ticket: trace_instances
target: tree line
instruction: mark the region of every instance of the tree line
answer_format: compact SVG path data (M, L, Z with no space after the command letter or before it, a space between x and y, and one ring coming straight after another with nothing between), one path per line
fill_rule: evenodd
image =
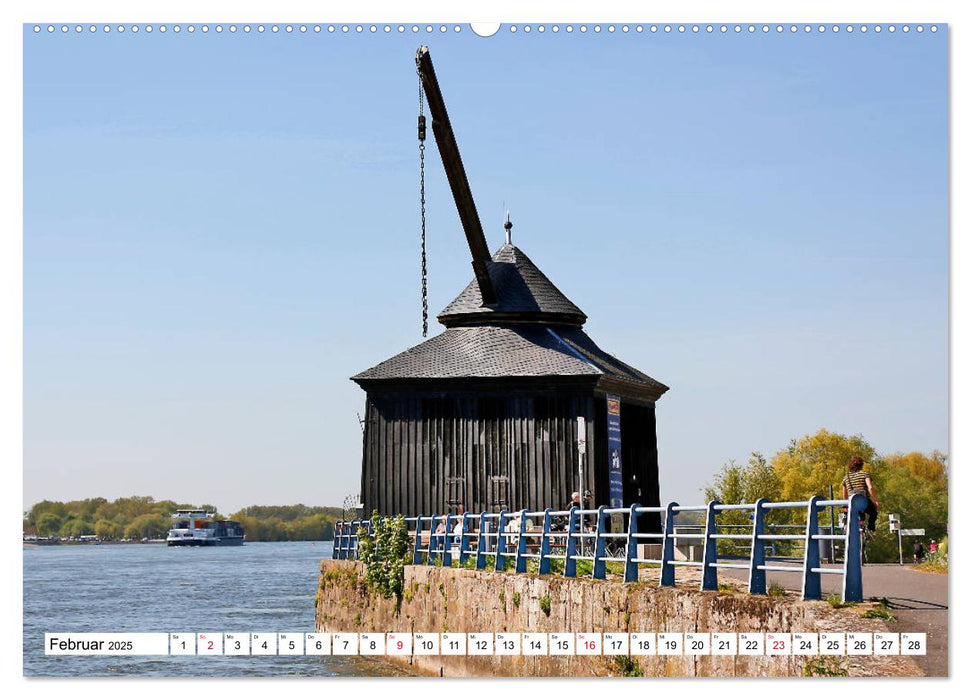
M823 430L794 440L767 459L762 453L753 452L745 465L730 461L724 465L704 491L706 500L717 500L724 503L752 503L761 498L773 501L804 501L815 495L828 497L831 485L836 499L842 498L841 484L851 458L858 455L865 461L864 469L870 472L881 508L874 539L868 546L870 561L896 561L898 554L897 534L889 530L887 514L900 513L903 528L924 528L927 534L921 539L926 547L932 538L939 541L948 533L948 479L947 456L937 451L926 454L919 452L880 455L861 435L848 436ZM775 524L805 524L805 512L794 509L770 510L771 522ZM735 511L719 515L719 523L751 525L746 511ZM830 525L828 509L820 513L820 525ZM913 538L904 538L904 558L909 558L908 548Z
M68 538L94 534L99 539L108 541L154 539L164 538L172 525L171 514L180 509L196 509L215 514L215 518L239 521L243 526L247 541L321 541L333 538L333 522L341 518L341 508L306 506L302 504L283 506L248 506L227 517L219 514L218 508L208 503L200 506L167 500L155 501L152 497L133 496L109 501L101 497L64 502L45 500L35 504L23 515L23 534L44 537L56 536Z

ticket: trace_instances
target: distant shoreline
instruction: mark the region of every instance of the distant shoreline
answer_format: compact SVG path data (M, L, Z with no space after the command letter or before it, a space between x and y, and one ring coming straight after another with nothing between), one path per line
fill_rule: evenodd
M33 540L23 539L23 546L59 546L64 545L68 546L91 545L140 545L165 544L167 540L161 539L156 539L145 541L118 541L114 540L98 541L82 541L65 539L53 540Z

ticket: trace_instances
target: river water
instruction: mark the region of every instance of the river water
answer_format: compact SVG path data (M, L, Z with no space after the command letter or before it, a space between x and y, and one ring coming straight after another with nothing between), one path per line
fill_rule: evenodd
M398 668L371 658L295 656L170 656L166 657L84 656L44 656L44 632L313 632L319 560L331 557L331 543L248 543L240 547L168 547L156 544L27 546L23 547L24 634L24 676L190 676L199 677L268 676L373 676L404 675Z

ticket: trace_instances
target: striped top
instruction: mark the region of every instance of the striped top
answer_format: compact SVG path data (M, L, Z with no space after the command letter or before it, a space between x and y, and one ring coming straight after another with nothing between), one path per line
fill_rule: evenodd
M846 488L849 495L857 493L862 493L868 495L866 480L871 478L870 472L863 470L851 472L846 475L841 484Z

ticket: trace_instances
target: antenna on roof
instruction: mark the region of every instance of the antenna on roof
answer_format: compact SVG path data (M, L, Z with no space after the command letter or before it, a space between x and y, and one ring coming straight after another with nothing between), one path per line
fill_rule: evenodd
M504 227L506 234L506 244L511 246L511 232L513 225L511 222L510 217L509 211L507 209L506 213L506 217Z

